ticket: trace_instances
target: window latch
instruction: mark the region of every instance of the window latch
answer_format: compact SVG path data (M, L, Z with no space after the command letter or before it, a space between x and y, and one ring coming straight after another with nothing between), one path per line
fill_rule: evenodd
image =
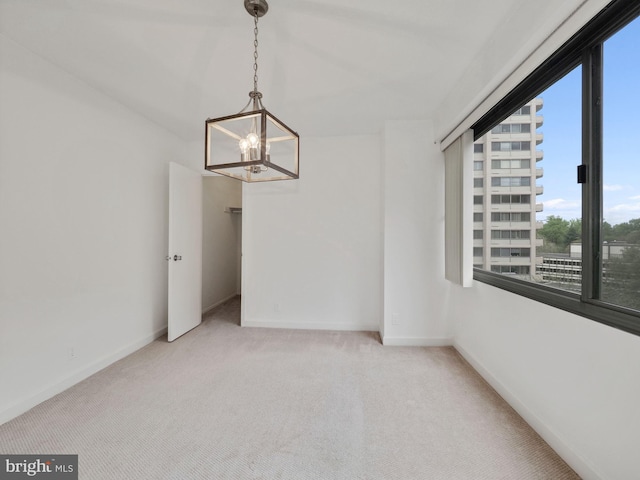
M587 165L578 165L577 168L577 183L582 184L588 183L587 182Z

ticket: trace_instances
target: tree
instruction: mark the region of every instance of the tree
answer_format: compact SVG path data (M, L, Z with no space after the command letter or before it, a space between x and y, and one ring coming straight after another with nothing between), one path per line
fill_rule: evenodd
M632 219L627 222L623 222L612 226L607 222L603 222L602 232L603 240L609 242L614 241L618 241L632 243L640 243L640 219Z
M603 241L607 241L608 242L614 240L613 235L613 226L606 221L603 221L602 230L602 237Z
M581 238L581 219L576 219L568 221L558 216L550 215L546 220L542 228L538 230L539 236L545 240L545 245L544 250L548 251L567 252L570 244L570 243Z
M568 222L568 226L567 231L565 237L565 244L566 244L565 248L577 240L581 239L582 235L582 228L581 219L573 219Z

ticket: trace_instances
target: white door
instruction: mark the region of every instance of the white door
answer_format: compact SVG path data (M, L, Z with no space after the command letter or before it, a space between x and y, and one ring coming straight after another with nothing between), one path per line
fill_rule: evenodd
M202 175L171 161L169 175L169 248L168 261L169 265L168 280L168 341L172 341L200 324L202 315Z

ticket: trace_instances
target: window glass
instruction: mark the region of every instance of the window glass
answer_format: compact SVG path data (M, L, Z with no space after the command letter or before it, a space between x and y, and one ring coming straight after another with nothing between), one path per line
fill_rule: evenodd
M496 170L501 169L530 169L530 159L493 159L491 162L491 168Z
M508 124L500 124L494 127L491 131L492 134L506 134L529 133L531 126L529 123L523 124L519 123L513 124L506 123Z
M524 106L514 112L513 116L525 115L529 115L530 113L530 106L526 105L528 106Z
M481 245L491 254L483 259L482 269L498 273L516 276L521 279L573 291L581 291L580 277L562 278L543 266L558 256L580 263L580 233L581 203L581 187L576 183L575 167L581 163L581 68L578 67L520 108L492 129L492 138L485 149L485 157L492 167L481 174L487 177L485 184L490 185L483 208L492 221L483 227L488 230L481 241L473 245L477 247Z
M640 311L640 157L637 138L640 131L640 89L640 50L637 43L640 38L640 17L604 42L603 125L603 214L604 220L602 228L602 281L601 300Z
M491 222L530 222L530 212L492 212L491 217Z
M491 230L491 236L492 240L499 239L530 239L530 230Z
M491 186L515 187L524 186L530 186L531 181L530 177L492 177L491 182Z
M640 336L640 167L640 153L636 146L640 123L640 7L639 1L613 0L526 78L472 125L477 141L485 144L482 159L487 161L482 172L474 172L474 177L485 175L483 204L473 206L474 212L487 212L486 222L474 226L483 228L483 238L474 240L474 248L483 248L484 257L474 257L474 279ZM576 169L581 164L578 175L586 183L577 184Z

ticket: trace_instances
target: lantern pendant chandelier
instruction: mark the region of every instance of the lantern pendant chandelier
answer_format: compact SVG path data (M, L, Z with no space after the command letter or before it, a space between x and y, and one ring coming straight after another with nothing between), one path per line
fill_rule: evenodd
M264 0L244 0L244 6L248 13L254 17L254 74L253 78L254 88L249 94L250 99L246 106L237 114L213 119L207 119L205 123L205 169L220 174L248 182L257 182L292 179L299 178L299 135L266 110L262 103L262 94L258 90L258 19L267 13L269 4Z

